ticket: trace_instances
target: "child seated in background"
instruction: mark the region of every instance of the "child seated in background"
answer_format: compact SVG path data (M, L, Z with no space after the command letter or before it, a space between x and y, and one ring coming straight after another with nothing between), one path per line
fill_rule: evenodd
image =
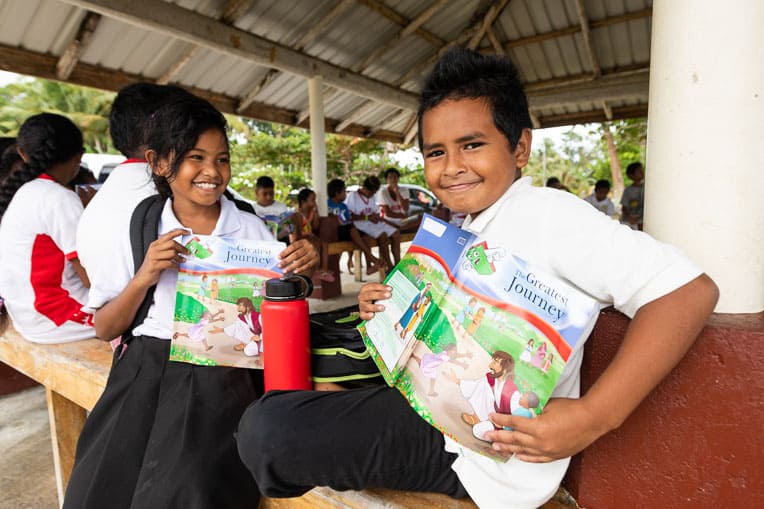
M316 200L316 193L309 188L304 188L299 191L297 198L298 205L293 217L293 221L295 228L295 237L310 240L316 245L320 252L320 266L317 271L321 280L328 282L335 282L335 277L328 268L328 253L326 249L322 249L321 243L318 237L319 223L319 218Z
M6 178L0 187L0 247L0 293L5 299L4 306L0 306L0 320L5 321L5 312L9 313L18 332L28 340L39 343L60 343L94 337L93 315L82 311L88 295L89 279L78 258L75 242L77 224L83 211L83 206L77 195L65 186L77 175L81 157L84 151L82 134L75 124L61 115L44 113L29 117L18 130L17 150L24 163Z
M604 179L596 181L594 192L585 198L584 200L589 203L601 212L610 217L612 217L616 214L614 203L607 197L611 187L609 180Z
M409 209L409 199L402 194L398 185L400 174L397 169L390 167L385 172L386 185L381 187L376 196L381 213L385 221L403 232L416 231L421 220L421 215L413 216L409 217L408 213Z
M345 183L342 179L333 179L327 184L328 204L328 214L336 216L339 223L337 231L339 241L352 241L363 253L366 259L367 275L375 274L383 265L379 258L375 257L372 253L370 247L366 244L357 228L353 225L350 211L345 203L347 195ZM348 261L348 271L352 274L353 268L352 263L352 253L350 253Z
M350 211L353 223L358 230L377 240L380 257L389 269L400 261L400 233L398 229L384 222L379 214L375 196L381 185L379 178L375 176L369 176L364 181L362 187L347 197L347 206ZM389 257L391 251L393 258Z
M255 212L260 218L265 219L269 226L273 227L272 221L277 221L280 223L286 213L290 212L289 206L279 201L275 200L275 184L272 178L267 176L261 176L256 180L255 191L256 202L254 203ZM289 242L290 229L282 225L277 227L274 233L278 240Z

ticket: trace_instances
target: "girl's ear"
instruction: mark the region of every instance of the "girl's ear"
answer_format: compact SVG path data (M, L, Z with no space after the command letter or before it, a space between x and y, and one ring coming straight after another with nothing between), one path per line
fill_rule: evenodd
M157 152L154 150L150 149L145 151L145 158L154 174L165 177L169 171L169 163L165 160L159 158Z
M28 163L29 161L29 157L27 153L20 147L16 146L16 150L18 154L21 158L24 163Z

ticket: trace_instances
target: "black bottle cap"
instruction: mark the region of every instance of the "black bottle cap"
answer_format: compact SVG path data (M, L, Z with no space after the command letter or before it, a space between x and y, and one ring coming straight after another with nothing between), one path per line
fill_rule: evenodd
M266 280L266 299L270 300L279 301L292 300L301 298L302 294L302 286L299 282L294 280L274 279Z

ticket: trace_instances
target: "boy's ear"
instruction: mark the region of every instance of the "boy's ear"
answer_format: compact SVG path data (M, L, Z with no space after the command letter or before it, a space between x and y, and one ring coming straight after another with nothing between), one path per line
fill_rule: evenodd
M529 128L522 129L522 131L515 148L514 153L516 160L516 165L518 169L526 166L530 157L531 152L532 132Z
M17 146L16 149L17 153L24 163L28 163L29 161L29 157L28 155L21 147Z
M159 176L166 176L169 170L169 164L165 161L161 160L156 152L156 151L150 149L145 151L145 158L149 165L153 173Z

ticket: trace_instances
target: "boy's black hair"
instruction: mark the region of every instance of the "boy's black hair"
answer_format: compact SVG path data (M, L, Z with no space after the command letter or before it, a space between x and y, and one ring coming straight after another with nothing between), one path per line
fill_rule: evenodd
M400 179L400 173L398 169L394 167L390 167L388 168L387 168L384 174L385 180L390 174L394 174L397 175Z
M258 188L267 189L271 189L275 188L275 184L272 178L268 176L260 176L256 181L256 189Z
M516 67L508 58L481 54L472 50L460 47L455 47L444 54L437 62L425 81L420 97L420 104L418 112L418 143L421 151L423 143L422 125L423 115L428 111L447 99L483 99L490 105L495 126L508 140L510 148L514 150L524 128L532 128L528 107L527 99Z
M7 147L0 156L0 185L6 177L12 173L13 167L22 161L21 157L18 153L16 144L14 143Z
M559 178L553 176L548 178L545 184L546 187L560 187L561 185Z
M336 178L330 181L327 186L327 195L332 199L344 190L346 186L344 180Z
M367 177L363 182L362 187L375 193L380 189L381 183L378 177L372 175Z
M27 183L57 164L65 162L84 151L82 134L77 126L71 120L64 116L50 113L43 113L29 117L22 125L17 136L17 147L27 155L29 161L22 164L20 168L8 176L0 186L0 218L3 216L11 200L16 192L23 184Z
M626 173L629 178L633 178L633 174L637 171L636 170L643 167L641 162L632 162L627 166Z
M314 191L308 188L304 188L299 191L299 192L297 196L298 207L308 200L309 197L313 194L315 194Z
M80 168L77 174L68 184L68 188L75 190L76 186L81 185L95 184L98 182L95 176L92 171L88 168L84 166L80 166Z
M158 160L165 159L170 160L170 170L168 176L160 176L153 173L153 179L159 194L165 197L171 196L171 190L169 184L176 174L185 155L194 148L200 136L205 132L211 129L220 130L228 146L226 131L227 124L224 116L207 101L189 94L187 97L179 97L171 99L161 106L151 117L147 123L146 134L147 148L155 152L154 159L150 163L154 169Z
M109 120L110 135L115 148L128 158L143 158L146 145L144 137L146 124L151 115L155 113L164 102L178 97L193 96L188 91L176 86L159 85L151 83L140 82L128 85L119 91L112 104Z
M595 186L595 190L602 189L606 189L610 190L611 186L610 182L606 179L601 179L596 182Z

